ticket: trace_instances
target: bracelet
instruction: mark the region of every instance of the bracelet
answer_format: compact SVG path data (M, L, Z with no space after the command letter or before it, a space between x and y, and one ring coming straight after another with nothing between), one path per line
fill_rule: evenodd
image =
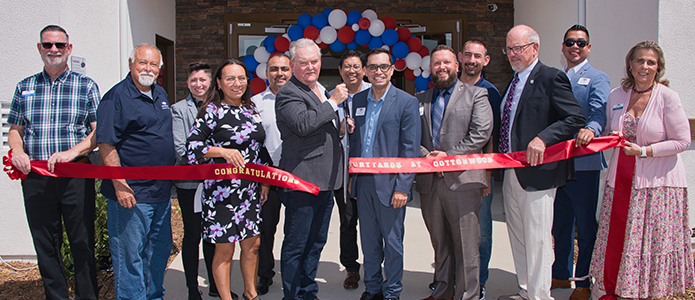
M647 154L647 148L648 147L645 146L641 147L641 152L640 156L641 158L645 158L648 157Z

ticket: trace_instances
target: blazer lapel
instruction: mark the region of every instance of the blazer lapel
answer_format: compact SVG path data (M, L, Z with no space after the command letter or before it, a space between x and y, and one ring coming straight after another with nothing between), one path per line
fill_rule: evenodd
M453 108L457 107L459 104L457 103L460 97L458 95L463 92L463 84L461 81L457 80L456 82L448 103L446 107L444 115L442 121L442 127L446 125L443 124L447 124L447 120L450 115L453 114Z
M536 83L536 79L540 70L541 62L539 61L529 75L524 86L524 88L521 95L520 94L519 102L516 109L515 114L515 120L517 120L517 117L524 106L527 97L533 93L534 86ZM512 126L513 128L513 123Z

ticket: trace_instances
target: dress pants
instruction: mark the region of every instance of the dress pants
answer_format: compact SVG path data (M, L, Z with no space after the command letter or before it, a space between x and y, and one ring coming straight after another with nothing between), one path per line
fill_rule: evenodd
M183 189L177 187L177 194L184 227L184 233L182 245L182 259L187 287L190 293L197 293L198 285L198 275L199 247L202 237L202 212L194 213L194 207L195 195L196 189ZM207 270L209 286L210 290L217 291L212 272L212 260L214 255L215 245L207 242L203 242L203 254Z
M377 196L373 175L359 175L357 181L358 186L357 199L358 213L360 217L360 232L363 260L365 290L373 295L383 292L383 298L398 298L402 290L401 280L403 273L403 249L405 206L394 210L392 205L384 206ZM382 273L382 261L384 265L383 276Z
M435 266L434 280L437 284L432 296L438 299L445 299L454 297L456 299L479 299L479 270L480 258L479 254L480 234L478 215L480 208L482 196L482 189L477 189L462 191L451 191L443 178L434 176L432 183L432 188L429 194L421 194L421 209L424 221L430 234L430 238L435 254Z
M598 227L596 216L599 189L600 171L576 171L577 181L567 182L565 186L558 188L554 204L554 220L552 232L555 240L555 261L552 268L552 275L554 279L567 280L574 272L574 277L583 277L589 275L589 269ZM574 236L575 223L578 231L578 246L579 250L576 269L574 267ZM590 287L590 279L575 282L577 287Z
M268 279L272 279L275 274L274 267L275 259L273 253L275 234L277 230L277 225L279 221L281 206L277 187L273 186L272 185L268 194L268 199L262 207L261 214L262 221L259 226L261 234L260 237L260 244L258 253L259 259L258 276Z
M317 196L304 192L290 190L282 188L279 192L281 201L285 207L284 237L281 256L281 276L282 274L284 300L292 300L297 299L312 300L317 298L318 286L315 279L321 252L326 243L331 214L333 206L333 191L320 191Z
M503 193L506 218L509 237L519 286L521 288L519 295L526 299L535 300L549 300L554 299L550 296L551 274L551 268L554 258L551 233L553 218L553 205L556 188L530 192L525 190L520 186L514 169L507 169L504 174Z
M94 247L95 192L94 179L67 178L58 178L40 175L31 171L22 183L26 214L36 253L39 269L43 282L46 299L68 299L68 288L60 250L63 239L63 222L67 234L74 260L75 278L75 293L76 299L96 299L98 290L97 286Z
M357 233L358 215L356 199L348 196L346 200L343 194L344 190L342 188L335 191L334 194L340 217L340 262L345 268L347 272L359 272L360 265L357 261L359 254L357 243Z
M492 221L491 204L493 199L494 187L494 178L490 178L490 192L488 196L482 198L479 214L479 223L481 235L480 248L479 246L480 260L480 284L485 285L489 276L489 263L491 258L492 244Z

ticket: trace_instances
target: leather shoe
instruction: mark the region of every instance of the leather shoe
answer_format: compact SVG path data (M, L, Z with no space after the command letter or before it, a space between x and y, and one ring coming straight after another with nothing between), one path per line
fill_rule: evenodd
M211 297L220 298L220 297L219 293L215 290L216 291L209 291L208 295ZM237 294L230 290L231 296L233 300L238 300L239 298L239 296Z
M359 285L359 283L360 277L359 272L348 272L343 284L344 289L352 290L353 289L357 289Z
M263 295L267 294L269 290L269 286L273 284L273 282L272 278L267 278L259 276L258 278L257 285L257 290L258 294Z
M444 299L442 299L436 298L430 295L429 297L428 297L420 300L453 300L453 297L448 298Z
M514 294L512 295L507 295L501 296L497 299L500 300L527 300L518 294Z
M561 289L566 289L571 288L571 282L568 280L562 280L554 279L553 277L551 286L551 290L560 288Z
M377 294L372 294L366 291L364 292L363 292L359 300L384 300L383 295L381 292Z
M588 300L591 296L591 291L589 287L577 287L570 296L568 300Z

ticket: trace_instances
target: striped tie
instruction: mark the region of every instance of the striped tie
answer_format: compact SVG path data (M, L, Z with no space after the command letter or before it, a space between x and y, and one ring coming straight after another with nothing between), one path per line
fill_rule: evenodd
M509 153L510 149L509 141L510 131L511 109L515 92L516 86L519 80L518 76L515 72L514 78L511 85L504 105L503 112L501 118L500 138L499 145L499 149L500 153Z
M435 102L432 115L433 125L432 135L433 141L433 146L434 150L440 150L440 131L443 119L444 110L445 106L445 98L448 93L448 90L443 90L437 98Z

